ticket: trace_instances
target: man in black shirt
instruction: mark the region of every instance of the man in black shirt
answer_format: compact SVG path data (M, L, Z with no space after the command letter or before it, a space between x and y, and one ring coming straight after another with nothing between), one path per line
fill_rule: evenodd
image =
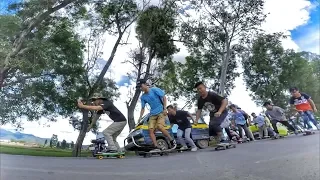
M202 109L204 108L210 111L209 135L210 136L214 136L216 137L216 141L219 142L221 141L222 133L221 123L225 120L228 115L228 112L226 108L228 104L228 100L214 92L207 91L206 86L201 82L199 82L195 84L195 86L200 96L197 103L198 107L198 109L196 113L196 117L195 124L199 118L200 118Z
M192 120L193 118L187 111L177 110L171 105L170 104L167 108L168 113L168 117L170 121L171 124L178 124L177 137L182 146L182 147L179 149L184 150L188 149L188 146L187 146L185 141L186 140L191 147L191 151L197 151L197 148L193 141L191 137L191 126L190 122L188 118L189 116ZM182 137L184 133L185 137L185 140Z
M85 109L91 111L95 111L97 116L99 117L101 114L106 113L114 122L103 131L103 133L108 144L108 151L114 152L120 150L120 147L116 140L116 139L121 133L127 123L127 121L125 117L114 105L111 101L101 96L101 95L96 94L90 99L92 100L94 105L92 106L84 105L79 99L78 103L78 107L82 109ZM96 122L98 118L92 118L92 122L88 127L87 131L89 131Z

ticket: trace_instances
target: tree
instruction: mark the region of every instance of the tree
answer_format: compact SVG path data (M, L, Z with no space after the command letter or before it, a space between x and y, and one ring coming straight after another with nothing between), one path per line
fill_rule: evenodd
M135 68L133 72L129 74L131 78L135 81L142 79L154 79L153 72L157 71L159 60L163 63L175 53L179 51L174 44L173 38L176 25L176 17L177 13L173 2L169 1L163 1L160 6L151 6L146 9L138 18L136 28L137 38L139 41L139 47L131 52L131 61L126 61L127 63L131 63ZM142 90L138 88L134 88L130 91L134 91L133 95L131 95L130 99L126 102L128 111L128 122L130 131L135 127L134 112L137 103Z
M71 149L75 148L74 147L74 143L75 142L71 141L70 146Z
M57 142L56 148L61 148L61 146L60 142Z
M53 142L51 138L50 140L50 145L49 145L51 149L53 146Z
M66 149L67 147L67 143L65 139L61 142L61 147L62 149Z
M50 145L51 149L52 147L56 147L58 142L58 136L54 134L53 134L50 140Z
M256 31L265 18L263 11L264 1L262 0L230 0L226 1L214 0L203 0L201 1L192 1L192 8L197 11L197 19L188 21L183 23L181 29L181 34L183 42L188 48L191 55L199 61L202 61L201 65L211 65L204 70L214 71L216 73L205 73L212 75L208 77L199 77L202 78L213 78L219 86L219 91L222 95L229 94L226 91L226 86L233 87L225 83L231 81L235 78L230 76L227 82L227 77L229 73L234 71L235 65L234 58L236 50L240 50L237 46L241 41L248 38L252 33ZM218 76L220 80L216 80Z
M48 141L48 139L46 139L44 143L43 147L45 147Z
M280 33L276 33L272 34L262 34L258 37L249 45L249 49L243 57L242 61L244 69L244 79L248 89L252 92L251 96L256 103L260 105L265 101L271 101L276 105L285 108L288 106L288 101L289 97L288 90L291 86L296 86L302 89L307 88L314 87L312 84L317 81L314 76L312 68L309 62L298 53L297 53L292 50L286 50L282 47L281 40L284 36Z

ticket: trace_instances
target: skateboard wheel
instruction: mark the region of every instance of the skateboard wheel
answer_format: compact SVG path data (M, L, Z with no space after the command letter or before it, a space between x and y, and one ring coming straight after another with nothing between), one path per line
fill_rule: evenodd
M119 154L118 158L122 159L126 157L122 155L120 155Z
M103 159L103 156L98 156L98 159L101 160Z

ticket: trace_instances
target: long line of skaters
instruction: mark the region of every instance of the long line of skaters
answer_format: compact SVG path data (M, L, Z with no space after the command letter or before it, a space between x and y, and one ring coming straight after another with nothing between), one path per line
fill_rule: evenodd
M251 124L250 115L233 104L228 106L228 100L224 97L212 91L208 91L204 83L198 81L194 86L197 90L200 96L197 103L196 119L186 111L178 110L171 105L167 105L167 100L164 91L156 87L150 87L150 83L143 79L137 82L137 88L141 89L143 93L141 97L141 109L139 122L144 115L146 103L150 106L150 115L148 123L149 134L153 144L152 151L160 151L161 149L157 143L155 133L156 129L160 131L166 136L170 143L171 148L176 147L176 141L165 128L165 119L167 115L172 124L178 124L177 137L182 146L181 149L188 149L187 144L191 146L191 151L197 151L197 148L190 136L191 132L191 125L188 118L192 119L196 126L199 119L204 108L210 112L209 131L209 136L217 142L227 143L223 139L223 128L229 137L229 142L232 140L242 141L244 137L243 130L250 141L255 141L254 137L249 128ZM94 105L85 105L80 101L78 101L78 108L94 111L99 115L106 112L114 122L102 132L108 144L108 152L115 152L121 150L116 140L128 122L125 117L114 105L112 101L96 93L92 99ZM288 122L283 109L268 102L266 102L262 105L267 109L264 115L252 113L253 118L252 122L258 127L260 138L266 138L269 133L276 138L280 137L276 123L280 123L296 134L298 133L296 128ZM312 129L312 122L319 130L320 127L315 118L314 112L317 112L317 108L309 95L299 92L298 88L294 87L289 89L291 94L290 103L294 111L300 114L306 127ZM93 121L89 126L88 131L91 129L96 121ZM238 129L239 135L234 131ZM182 138L183 133L185 138Z

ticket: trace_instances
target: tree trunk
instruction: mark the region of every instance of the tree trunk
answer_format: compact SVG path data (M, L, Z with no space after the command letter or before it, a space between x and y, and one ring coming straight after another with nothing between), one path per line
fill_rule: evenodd
M230 57L230 45L229 40L230 39L226 38L226 44L225 53L227 54L223 55L222 65L221 67L220 84L219 93L223 96L225 96L225 91L226 81L228 65Z
M4 86L4 81L7 75L7 73L9 69L10 68L0 68L0 92Z
M88 123L89 117L88 118L89 112L88 110L82 110L83 115L83 119L81 125L81 129L80 129L78 137L72 153L73 156L75 157L79 157L81 154L82 145L87 132L86 132L88 127Z
M141 91L140 89L137 89L136 88L135 93L131 101L129 106L127 107L128 111L128 119L129 131L130 131L135 128L135 122L134 115L134 111L140 95Z

